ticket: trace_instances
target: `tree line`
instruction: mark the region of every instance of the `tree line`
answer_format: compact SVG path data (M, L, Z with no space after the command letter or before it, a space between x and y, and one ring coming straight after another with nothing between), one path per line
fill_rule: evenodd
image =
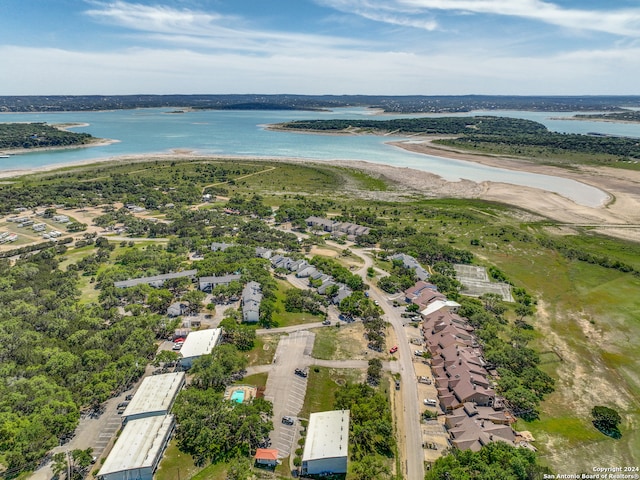
M79 133L63 130L44 123L0 123L0 149L10 150L13 149L26 149L48 147L61 147L79 145L90 143L95 138L91 135L86 133Z

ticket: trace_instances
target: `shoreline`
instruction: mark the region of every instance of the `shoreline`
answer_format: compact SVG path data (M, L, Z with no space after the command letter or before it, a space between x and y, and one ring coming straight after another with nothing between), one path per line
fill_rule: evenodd
M516 207L541 220L548 218L567 227L578 226L591 227L593 231L622 239L640 242L640 171L622 170L609 167L581 167L575 171L540 165L518 159L486 156L434 146L425 138L426 143L388 142L392 146L417 153L474 162L496 167L567 178L590 185L607 193L611 200L605 205L591 207L578 204L558 194L535 188L491 181L475 182L468 180L450 182L431 172L364 161L340 159L317 161L296 157L263 157L236 155L219 155L203 154L190 149L178 149L167 152L115 156L29 168L0 171L0 180L70 168L102 163L144 163L155 159L170 160L174 159L263 161L330 166L356 169L375 177L384 178L396 186L398 196L420 195L426 198L467 198L491 201ZM384 196L369 192L372 198L380 199Z
M7 149L0 150L0 154L3 155L15 156L35 152L40 152L64 150L97 147L106 146L120 142L120 140L112 139L98 139L89 143L83 144L63 146L53 146L29 148ZM74 128L78 125L73 125L65 128ZM77 163L75 162L69 162L69 166ZM4 171L0 170L0 174Z

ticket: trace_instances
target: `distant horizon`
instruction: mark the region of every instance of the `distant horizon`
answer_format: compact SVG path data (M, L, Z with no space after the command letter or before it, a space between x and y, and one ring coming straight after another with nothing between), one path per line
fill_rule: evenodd
M512 97L535 98L602 98L635 97L640 98L640 93L630 94L553 94L488 94L480 93L458 94L399 94L379 93L375 94L347 93L336 93L332 94L318 93L306 93L302 94L289 92L277 93L253 92L231 93L222 93L216 92L204 93L200 92L190 93L150 93L124 93L120 94L100 93L94 93L76 94L72 93L52 94L0 94L0 98L7 97L92 97L100 96L107 97L142 96L245 96L252 95L275 96L320 97L343 97L348 96L371 97L451 97L455 98L470 97Z
M158 95L206 92L282 94L295 91L297 95L337 95L458 96L480 91L485 95L548 96L624 96L638 92L637 79L640 75L640 7L636 0L599 1L557 0L275 0L269 2L220 0L74 0L46 1L3 0L0 4L0 94L15 96L92 95L134 95L141 92Z

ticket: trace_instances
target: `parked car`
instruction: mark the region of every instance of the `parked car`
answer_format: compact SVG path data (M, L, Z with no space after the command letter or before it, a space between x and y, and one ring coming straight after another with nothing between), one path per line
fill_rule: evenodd
M183 343L174 343L172 350L176 350L176 351L181 349L183 345Z
M397 352L398 351L398 347L397 346L393 346L390 350L390 354L393 354Z
M422 351L424 350L416 350L414 353L415 356L422 356L424 352Z
M379 301L378 300L374 300L374 304L377 306L379 306Z
M395 380L395 388L396 390L400 390L400 382L399 380Z
M302 369L298 368L296 368L294 372L297 375L306 378L308 375L306 371Z
M327 319L323 321L322 324L323 325L331 325L331 321Z
M288 416L283 416L282 419L282 423L288 425L294 425L295 421L292 417Z
M434 399L428 398L423 400L424 405L429 406L433 406L433 407L437 406L437 401Z

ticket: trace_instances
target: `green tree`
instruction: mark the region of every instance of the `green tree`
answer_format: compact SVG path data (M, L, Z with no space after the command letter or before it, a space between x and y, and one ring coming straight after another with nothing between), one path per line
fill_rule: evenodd
M363 456L359 461L355 461L352 466L353 476L354 480L385 480L391 478L391 471L383 456L376 455Z
M226 480L247 480L252 478L251 463L248 458L236 457L230 461L227 471Z
M597 429L606 435L615 438L620 438L621 434L618 427L622 420L618 412L615 410L605 406L594 406L591 412L593 419L592 423Z
M369 384L376 386L379 384L382 372L382 361L378 358L374 358L369 360L368 364L367 375L367 380Z

